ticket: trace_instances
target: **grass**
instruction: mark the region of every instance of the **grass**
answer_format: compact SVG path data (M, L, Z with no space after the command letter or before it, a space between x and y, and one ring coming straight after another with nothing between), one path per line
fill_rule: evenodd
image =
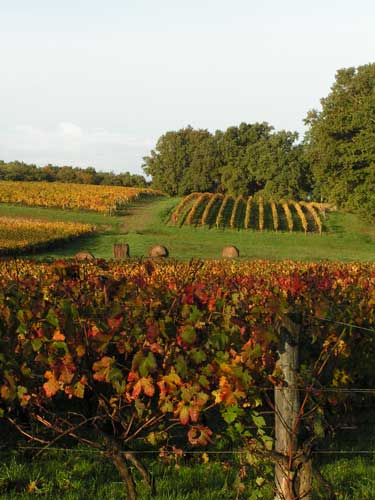
M90 250L97 258L111 258L114 243L125 242L129 244L132 257L146 256L150 247L156 244L163 244L169 249L171 257L180 259L199 258L207 258L212 259L220 257L223 246L231 244L239 248L242 259L266 258L272 260L287 259L315 261L319 260L350 261L375 261L375 227L360 221L356 215L333 212L329 214L325 223L326 231L321 235L283 232L223 229L184 226L180 228L164 223L179 200L175 199L158 199L156 200L139 202L129 207L127 215L114 217L88 212L66 211L62 210L33 208L8 205L0 205L0 215L28 217L49 220L75 221L94 224L99 228L97 233L44 252L38 252L40 258L72 258L79 250Z
M334 486L334 490L338 500L374 500L375 496L375 462L374 458L365 458L358 456L355 457L341 458L334 462L325 464L322 470L325 476ZM324 489L317 498L324 498Z
M75 452L50 450L36 460L14 453L6 456L0 465L0 499L5 500L25 500L37 496L41 498L58 498L62 500L84 500L94 498L106 498L110 500L119 500L127 498L124 486L112 464L105 458L78 448ZM181 464L177 470L174 465L167 465L154 461L148 463L156 483L157 491L156 497L151 497L146 485L138 479L137 488L140 500L215 500L219 498L226 500L274 500L271 484L266 484L260 489L255 486L255 476L251 477L251 470L248 477L243 479L244 489L239 492L238 473L242 464L230 460L214 461L204 464ZM333 486L338 500L373 500L375 496L375 459L370 457L353 456L355 457L331 458L321 465L320 470ZM313 500L327 500L327 488L315 483Z
M4 500L22 499L29 499L36 494L43 498L57 498L67 500L73 500L92 498L103 498L119 500L127 498L124 487L115 469L108 460L100 456L87 452L80 453L58 452L53 451L46 454L44 458L33 461L14 455L0 466L0 498ZM150 468L155 479L158 492L154 500L216 500L219 496L224 499L235 499L235 493L232 487L236 478L236 469L232 467L225 470L222 464L217 462L206 465L181 466L178 470L173 465L168 466L153 462ZM151 496L147 488L141 481L137 481L137 489L141 500L150 500Z
M70 449L51 448L35 459L29 450L9 451L16 442L17 437L8 432L0 448L0 500L25 500L37 497L46 499L57 498L63 500L82 500L98 498L105 498L109 500L119 500L127 498L124 486L112 462L95 450L79 445ZM174 460L164 464L161 459L141 457L155 479L157 494L152 498L146 486L136 475L139 500L215 500L219 498L223 500L273 500L274 496L272 490L273 466L266 475L269 480L260 489L255 484L259 473L250 466L246 469L247 475L239 481L239 474L246 462L237 455L210 455L209 463L203 463L201 454L179 458L177 468ZM338 500L375 500L375 435L373 431L375 412L374 406L359 412L346 413L344 420L352 425L339 431L332 439L326 438L320 446L335 453L324 455L315 455L314 460L321 473L332 485ZM327 487L321 482L315 481L312 500L327 500L328 495ZM11 440L9 448L6 443L7 438ZM371 452L367 454L359 453L365 450ZM20 447L24 441L18 441Z
M373 433L375 413L373 408L358 410L352 411L351 421L355 424L339 431L331 441L326 439L322 446L333 454L329 455L322 455L318 456L319 469L325 477L332 485L338 500L374 500L375 496L375 433ZM325 499L326 490L315 483L315 499ZM348 408L347 417L351 414ZM335 455L336 450L340 452Z

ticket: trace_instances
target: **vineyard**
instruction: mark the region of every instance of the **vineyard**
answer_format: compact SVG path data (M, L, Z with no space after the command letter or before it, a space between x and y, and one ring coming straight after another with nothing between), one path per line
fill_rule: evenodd
M128 203L145 198L163 196L162 192L155 190L144 188L139 188L116 186L73 184L66 184L55 182L30 182L0 181L0 203L4 203L38 207L83 210L93 211L105 214L114 214L121 213Z
M51 222L32 219L7 217L0 217L0 256L8 255L12 255L44 248L60 243L66 242L84 235L90 234L94 231L94 227L88 224L84 224L71 222Z
M302 459L309 461L327 431L343 421L345 411L351 404L349 387L374 387L375 266L370 264L318 264L256 261L240 263L205 262L177 263L155 263L148 261L121 263L101 261L85 264L60 261L49 264L20 261L0 263L0 425L14 431L21 432L31 445L48 447L67 438L98 450L111 460L126 484L129 499L137 498L130 470L137 468L146 482L150 482L149 474L137 455L137 450L156 450L160 456L181 455L183 449L204 451L236 446L247 449L246 456L259 491L253 498L261 498L267 475L264 463L273 460L274 438L269 429L272 423L272 391L284 388L283 374L278 367L278 347L284 330L298 327L303 360L298 381L303 396L298 414L306 441L297 458L288 456L291 489Z
M260 197L256 198L248 197L208 193L192 193L181 201L171 216L171 220L174 224L183 225L204 225L217 228L224 227L235 229L243 229L283 231L297 231L322 233L324 219L328 205L312 202L282 201L278 203L272 201L266 202Z

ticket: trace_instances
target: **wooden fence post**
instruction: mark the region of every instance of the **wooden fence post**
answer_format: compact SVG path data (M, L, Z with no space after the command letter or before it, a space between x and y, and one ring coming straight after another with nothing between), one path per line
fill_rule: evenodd
M281 336L280 341L278 366L284 377L284 386L275 388L275 450L279 455L279 459L276 464L275 471L276 495L275 500L311 500L310 490L311 486L311 460L305 461L302 453L299 449L298 435L300 416L300 395L298 387L299 349L299 340L300 326L286 317L283 321L280 332Z
M127 257L129 257L129 245L125 243L115 243L113 249L114 257L117 259L123 259Z

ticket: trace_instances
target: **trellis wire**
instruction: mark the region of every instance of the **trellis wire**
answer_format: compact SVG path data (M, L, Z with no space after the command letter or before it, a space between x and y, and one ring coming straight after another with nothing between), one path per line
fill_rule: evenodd
M181 450L183 455L200 455L204 454L211 455L242 455L247 453L251 453L251 451L246 449L242 449L238 450L219 450L215 451L211 450ZM316 450L311 453L315 455L325 454L336 455L340 454L351 455L360 455L362 454L375 455L375 450ZM61 452L65 453L90 454L103 455L105 451L91 449L83 450L71 448L52 448L50 447L43 451L48 452ZM122 453L142 455L160 455L160 450L124 450ZM36 451L43 450L43 447L18 447L15 451ZM11 451L0 450L0 454L12 454Z
M366 327L361 326L335 320L330 319L328 318L324 318L312 316L307 316L308 318L313 319L324 322L327 322L339 325L340 326L344 326L361 330L375 334L375 329L373 329Z

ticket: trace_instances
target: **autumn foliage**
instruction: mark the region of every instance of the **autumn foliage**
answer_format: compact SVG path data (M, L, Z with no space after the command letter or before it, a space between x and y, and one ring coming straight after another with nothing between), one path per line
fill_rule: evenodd
M128 203L136 200L141 197L146 197L165 196L161 191L145 188L83 184L51 182L0 181L0 203L6 203L38 207L83 210L93 211L108 214L115 214L122 210Z
M0 255L14 255L18 253L44 248L51 245L64 242L92 233L96 229L92 225L73 222L53 221L54 222L34 219L29 219L18 217L6 217L4 216L0 218Z
M59 436L68 436L104 450L112 443L126 451L137 449L140 444L165 449L176 447L185 435L186 446L214 446L221 439L256 439L263 449L272 450L272 438L264 433L265 420L258 415L271 393L266 390L283 383L276 366L280 326L290 317L302 325L301 342L305 368L301 372L301 387L309 386L314 396L314 407L338 404L340 398L320 391L321 387L336 387L373 383L373 333L341 326L336 322L349 323L371 329L375 321L375 266L370 264L316 264L260 261L239 263L207 262L173 263L136 262L124 263L101 261L83 264L61 261L50 264L15 261L0 263L0 405L2 417L22 430L22 423L17 421L18 410L44 429L38 436L47 443ZM320 359L324 359L324 370L315 370Z

